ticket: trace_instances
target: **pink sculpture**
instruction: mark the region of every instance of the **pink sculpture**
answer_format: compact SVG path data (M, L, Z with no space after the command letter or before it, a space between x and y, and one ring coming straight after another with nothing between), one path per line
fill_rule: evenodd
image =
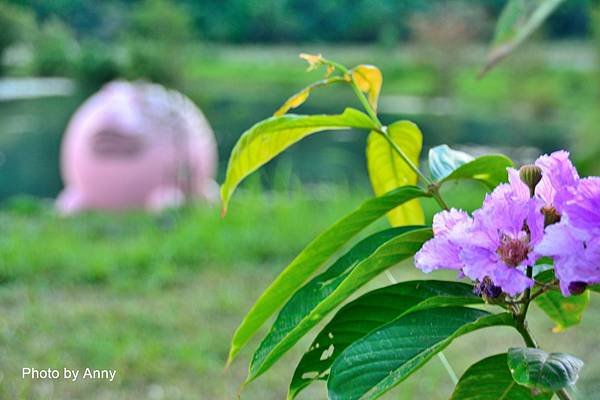
M180 93L168 90L158 85L140 82L116 81L108 84L84 103L76 112L68 125L61 149L61 170L65 188L57 200L57 207L62 214L72 214L85 209L97 209L118 210L143 207L153 211L182 204L185 199L194 197L215 200L217 196L217 188L213 178L216 170L217 154L216 144L211 128L201 112L191 101Z

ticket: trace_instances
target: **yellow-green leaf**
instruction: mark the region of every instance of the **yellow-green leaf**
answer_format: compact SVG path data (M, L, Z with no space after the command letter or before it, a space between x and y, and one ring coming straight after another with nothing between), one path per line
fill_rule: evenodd
M330 85L334 83L342 82L347 83L348 81L340 77L326 77L326 78L316 82L304 88L286 100L286 101L274 114L274 116L279 116L284 114L291 109L296 108L303 104L308 98L311 92L316 88Z
M407 185L414 185L417 181L417 175L400 157L381 134L374 131L369 134L367 145L367 163L369 175L374 192L377 196L399 187ZM393 141L399 146L414 164L418 166L419 158L422 146L422 135L417 125L409 121L398 121L388 126L388 133ZM388 213L388 218L392 226L413 225L419 225L424 223L424 213L418 200L411 200Z
M302 139L314 133L329 130L336 130L357 128L373 130L374 125L370 118L362 112L348 107L342 114L334 115L297 115L289 114L269 118L258 123L242 134L231 153L227 169L225 181L221 187L221 193L223 213L225 213L231 196L238 185L243 179L286 149Z
M308 87L303 89L286 100L286 101L274 114L274 116L279 116L283 115L291 109L296 108L303 104L308 98L310 94L310 88Z
M367 94L368 100L373 110L377 110L379 94L381 90L383 77L381 72L377 67L370 65L359 65L352 70L352 78L359 88L362 91Z

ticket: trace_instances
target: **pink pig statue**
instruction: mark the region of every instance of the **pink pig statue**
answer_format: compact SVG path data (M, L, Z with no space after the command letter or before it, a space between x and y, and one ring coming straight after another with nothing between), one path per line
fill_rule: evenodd
M141 207L153 211L180 205L188 198L201 198L212 201L216 199L217 189L214 180L217 158L216 144L211 128L201 112L189 99L177 92L168 90L159 85L140 82L115 81L108 84L90 98L76 111L67 128L61 150L61 170L65 188L56 201L59 212L66 215L88 209L119 210Z

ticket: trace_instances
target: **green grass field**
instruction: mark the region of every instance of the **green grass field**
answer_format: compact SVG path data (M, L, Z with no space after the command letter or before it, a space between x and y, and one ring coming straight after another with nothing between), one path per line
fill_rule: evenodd
M255 190L244 191L235 198L228 216L221 220L217 208L196 206L153 216L137 213L111 215L87 214L65 219L55 216L49 204L26 199L8 202L0 212L0 399L234 399L245 376L250 350L245 350L228 371L223 369L232 332L254 300L279 271L317 233L355 207L368 196L329 187L260 194ZM595 328L600 321L599 299L595 298L581 326L559 334L551 333L552 323L537 312L533 311L533 326L541 343L554 350L572 352L587 361L580 383L581 398L593 399L599 389L600 366L593 364L600 354ZM493 334L484 330L458 340L446 351L446 356L459 374L480 357L503 351L509 344L519 345L519 336L507 329ZM434 357L427 366L386 397L405 399L447 399L453 384L438 359ZM270 371L243 391L243 399L283 399L296 361L308 344L310 336L299 344ZM108 368L118 370L114 382L80 382L22 380L21 367L50 368ZM450 201L467 208L473 208L481 198L482 189L467 185L453 188L447 194ZM447 274L424 275L407 263L392 270L397 279L454 278ZM303 393L303 399L324 399L324 386L317 385ZM370 283L366 290L388 283L383 276ZM430 216L436 205L427 203L426 208ZM381 220L372 230L386 226Z

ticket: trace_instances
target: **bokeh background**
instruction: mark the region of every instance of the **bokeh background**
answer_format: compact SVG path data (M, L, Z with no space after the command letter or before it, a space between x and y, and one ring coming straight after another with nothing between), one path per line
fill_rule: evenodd
M199 203L153 215L134 210L123 213L91 212L69 218L57 217L52 201L62 188L59 170L60 141L68 121L77 106L110 79L151 80L185 93L202 109L216 133L220 159L218 178L221 182L228 154L240 134L254 123L272 114L289 95L321 76L319 72L307 73L298 52L321 53L348 66L367 62L379 66L385 75L380 107L384 123L403 118L415 121L424 133L424 150L443 142L476 155L503 151L520 164L559 148L569 149L582 175L600 174L600 7L592 0L567 0L527 44L482 80L477 79L503 1L320 0L106 0L0 0L0 399L235 399L251 352L246 351L228 371L223 370L231 333L262 290L311 238L371 195L365 169L364 132L336 132L309 137L251 177L234 199L227 218L220 219L218 206ZM600 320L600 302L595 298L580 327L554 334L551 322L534 310L533 324L544 347L571 352L587 362L578 388L581 400L600 397L600 353L596 328ZM483 330L455 342L446 355L459 374L477 359L519 343L517 335L507 330L492 334ZM436 359L385 398L446 399L452 391L452 382ZM309 342L303 341L275 368L243 391L244 399L283 399L296 362ZM32 381L20 379L21 368L117 368L115 382ZM333 87L317 91L297 112L340 112L346 105L359 106L349 90ZM475 208L485 192L478 186L463 183L446 189L451 203L470 209ZM397 279L424 278L407 263L392 271ZM317 385L304 393L303 399L324 399L324 387ZM424 202L430 219L436 205ZM385 284L384 278L375 280L367 289ZM453 279L442 273L426 277Z

